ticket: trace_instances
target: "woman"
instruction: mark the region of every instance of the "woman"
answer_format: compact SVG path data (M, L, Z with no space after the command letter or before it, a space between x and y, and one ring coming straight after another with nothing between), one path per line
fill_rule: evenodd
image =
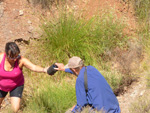
M29 69L36 72L42 72L47 73L47 68L43 68L32 63L26 58L25 58L22 56L20 56L20 50L16 43L14 42L7 42L5 48L5 53L0 53L0 106L1 104L8 92L10 93L10 97L11 103L12 108L15 113L19 110L20 106L20 103L24 86L24 78L22 70L24 66Z

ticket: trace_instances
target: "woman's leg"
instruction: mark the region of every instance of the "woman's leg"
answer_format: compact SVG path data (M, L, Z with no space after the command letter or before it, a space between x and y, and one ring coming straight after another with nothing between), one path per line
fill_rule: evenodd
M2 101L3 101L8 92L3 92L5 91L0 90L0 109L1 107Z
M24 85L20 86L19 86L14 89L11 91L10 90L11 104L12 108L15 113L17 113L20 107L20 104L21 100L24 87Z
M4 96L3 98L0 98L0 108L1 110L1 106L3 99L4 101Z
M11 97L11 104L12 110L16 113L17 113L20 107L20 105L21 99L18 97Z

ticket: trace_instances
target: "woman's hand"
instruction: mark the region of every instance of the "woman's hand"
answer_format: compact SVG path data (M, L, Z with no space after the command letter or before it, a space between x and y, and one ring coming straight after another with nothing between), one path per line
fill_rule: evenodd
M53 68L56 70L58 70L65 71L65 67L63 63L56 63L54 64L58 66L58 68Z

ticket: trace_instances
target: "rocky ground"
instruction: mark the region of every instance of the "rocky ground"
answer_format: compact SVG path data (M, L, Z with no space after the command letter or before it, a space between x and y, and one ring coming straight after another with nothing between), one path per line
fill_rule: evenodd
M39 28L38 29L40 19L36 16L33 14L35 13L34 10L30 9L28 4L26 0L3 0L5 1L0 1L0 45L1 43L0 50L1 52L4 51L5 43L9 41L13 41L22 42L26 44L28 44L30 39L35 38L39 38L39 34L37 33ZM22 55L24 52L26 51L22 51ZM22 47L21 45L20 47Z
M16 41L19 45L22 54L26 54L26 50L25 46L29 44L31 40L37 38L35 39L40 38L41 34L41 31L39 27L40 23L41 12L37 12L37 9L30 4L28 4L27 0L0 0L0 48L0 52L3 52L6 42L11 41ZM114 8L118 18L124 16L124 20L128 23L129 27L130 28L125 31L130 35L134 35L134 33L136 26L136 19L134 16L134 11L132 7L128 2L121 0L101 0L101 2L98 1L100 0L76 0L76 2L71 4L76 10L81 9L85 11L87 16L87 18L95 14L97 10L101 10L104 8L110 7ZM129 108L133 101L144 94L146 90L145 76L140 76L138 82L134 82L130 87L125 89L125 93L117 97L119 101L122 112L123 113L129 113ZM6 110L8 105L10 105L9 98L8 96L3 103L0 113L2 113L4 108ZM55 12L53 8L51 12L46 14L52 15L51 13Z

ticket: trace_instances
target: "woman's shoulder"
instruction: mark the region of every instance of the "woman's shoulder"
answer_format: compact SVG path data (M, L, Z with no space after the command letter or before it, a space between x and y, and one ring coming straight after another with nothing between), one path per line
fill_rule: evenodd
M25 58L24 57L20 55L20 57L18 59L19 67L22 68L24 64L25 60Z
M27 59L24 57L24 56L20 55L19 60L25 62L23 61Z
M1 52L0 55L3 55L4 53L5 52Z
M20 55L19 60L18 58L19 62L19 63L24 64L24 61L25 63L28 59L23 56Z
M23 56L19 55L19 59L18 57L19 62L22 62L24 58Z
M4 54L5 53L0 53L0 63L2 61Z
M2 59L5 53L0 53L0 59L2 56Z

